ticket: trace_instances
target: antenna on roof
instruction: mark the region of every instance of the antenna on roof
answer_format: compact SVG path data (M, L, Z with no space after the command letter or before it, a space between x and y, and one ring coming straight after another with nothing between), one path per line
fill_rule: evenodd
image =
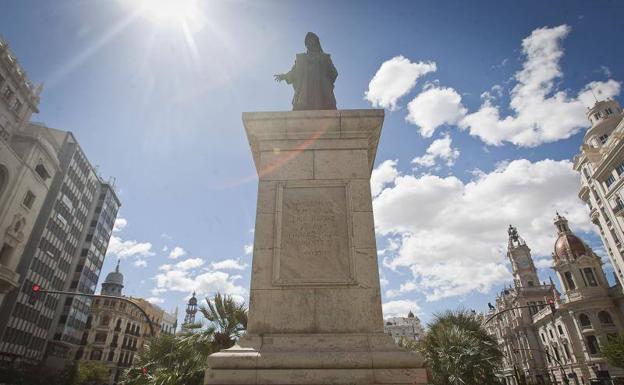
M590 88L590 92L591 92L597 104L598 100L595 94L593 89Z

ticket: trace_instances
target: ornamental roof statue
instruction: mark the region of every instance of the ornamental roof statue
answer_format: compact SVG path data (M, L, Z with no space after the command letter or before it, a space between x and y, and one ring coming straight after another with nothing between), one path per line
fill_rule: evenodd
M307 32L305 39L306 53L301 53L296 55L295 63L289 73L273 75L276 81L286 81L287 84L292 84L295 92L292 103L294 110L336 110L336 100L333 92L334 84L338 74L332 62L330 55L323 52L318 36L311 32Z

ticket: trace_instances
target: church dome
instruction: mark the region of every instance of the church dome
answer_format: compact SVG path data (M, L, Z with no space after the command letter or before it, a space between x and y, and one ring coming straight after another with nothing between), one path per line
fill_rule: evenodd
M409 318L413 318L415 317L412 311L410 310L407 317Z
M120 285L123 286L123 282L124 278L123 274L119 271L119 260L118 262L115 271L109 273L103 283L104 284Z
M587 253L586 247L580 238L573 234L568 233L560 234L555 243L554 254L557 259L576 259L582 255ZM569 255L570 251L573 254Z

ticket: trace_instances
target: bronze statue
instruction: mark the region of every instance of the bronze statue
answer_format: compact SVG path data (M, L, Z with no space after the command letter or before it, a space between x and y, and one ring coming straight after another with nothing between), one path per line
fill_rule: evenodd
M332 62L330 55L323 52L318 36L311 32L307 32L305 39L306 53L297 54L295 63L292 68L288 73L274 75L275 80L279 82L283 80L292 85L295 91L292 103L294 110L336 110L336 100L333 92L334 84L338 74Z

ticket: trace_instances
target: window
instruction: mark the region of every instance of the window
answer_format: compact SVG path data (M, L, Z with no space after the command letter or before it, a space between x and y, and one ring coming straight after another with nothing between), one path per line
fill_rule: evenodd
M51 177L51 176L43 164L39 164L35 167L35 171L44 181Z
M601 324L609 325L613 325L613 320L609 313L605 311L600 311L598 314L599 322L600 320Z
M555 358L558 360L556 361L560 361L561 357L560 359L559 351L557 347L553 347L553 352L554 350Z
M567 284L569 290L573 290L576 289L576 286L573 279L571 272L570 273L569 271L564 273L565 281Z
M579 317L579 321L582 328L591 328L591 322L589 318L586 314L580 314Z
M107 337L107 333L105 332L100 332L96 334L95 338L95 342L97 342L101 343L105 342Z
M618 175L622 175L624 172L624 163L620 163L615 169L618 174Z
M91 352L90 360L100 360L102 355L102 351L98 350L95 350Z
M586 338L586 342L587 348L591 355L592 354L596 354L600 352L600 348L597 340L595 336L593 335L588 335Z
M23 205L29 209L31 209L36 197L35 196L29 189L26 194L22 203L23 203Z
M562 327L560 326L562 325L557 325L557 328L560 335L564 335L564 332Z
M606 179L605 183L608 189L615 181L615 178L611 173L607 179Z
M541 338L543 342L546 342L545 336L542 332L541 334Z
M548 331L551 338L555 338L554 337L553 333L551 329L548 330Z
M564 353L568 361L569 359L570 361L570 354L569 349L567 343L564 343L563 345Z
M593 270L592 268L586 267L588 268L584 268L583 271L589 285L590 286L597 286L597 282L594 275Z
M606 143L607 140L609 136L608 134L604 134L599 137L599 139L601 143L602 144Z
M613 112L611 108L606 108L605 111L607 115L613 114Z
M100 323L100 325L103 326L108 326L110 322L110 316L106 315L105 315L101 318Z

